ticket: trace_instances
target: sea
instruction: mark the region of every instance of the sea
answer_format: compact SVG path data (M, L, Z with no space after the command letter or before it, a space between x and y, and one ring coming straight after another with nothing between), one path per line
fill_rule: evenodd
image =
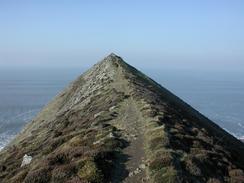
M228 132L238 138L244 138L244 72L216 71L169 69L145 69L141 68L140 70L168 89L196 109L223 128ZM86 68L76 69L20 69L16 68L12 69L0 69L0 149L7 145L26 124L31 121L44 106L73 80L77 78Z

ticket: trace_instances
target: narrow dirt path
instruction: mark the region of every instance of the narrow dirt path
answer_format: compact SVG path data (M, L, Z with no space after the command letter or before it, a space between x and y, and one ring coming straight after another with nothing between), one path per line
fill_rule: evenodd
M125 132L130 143L128 147L124 149L124 154L130 155L129 156L129 160L130 161L126 162L126 167L129 172L129 176L125 179L125 182L142 182L145 176L144 152L143 135L142 127L143 123L142 124L141 114L138 110L136 105L132 99L129 99L125 107L125 111L124 113L125 115L122 121L122 125L123 123L125 127Z
M113 125L122 131L121 132L122 138L128 142L128 146L122 150L122 154L126 157L125 165L125 169L123 170L119 168L113 172L115 172L112 181L114 183L122 182L127 183L135 183L146 182L146 177L145 168L146 168L144 160L145 160L144 143L144 132L145 128L143 125L145 124L140 110L139 109L133 98L129 97L121 104L120 103L119 111L117 111L119 115ZM113 87L117 90L129 95L131 90L128 83L124 78L122 70L118 69L117 77L116 82ZM124 178L122 181L117 179L116 177L121 177L121 174Z
M128 157L127 161L125 163L125 168L126 170L118 170L116 174L125 174L125 171L126 171L125 179L121 182L130 183L134 183L145 182L146 178L145 169L145 164L144 159L145 159L143 132L144 134L143 127L143 120L141 116L141 114L133 100L129 98L123 103L118 112L119 114L123 114L116 121L120 120L120 124L112 124L115 126L119 129L121 130L121 134L124 139L128 142L128 146L122 150L122 153L127 157ZM116 178L119 175L115 175ZM112 181L116 183L116 180Z

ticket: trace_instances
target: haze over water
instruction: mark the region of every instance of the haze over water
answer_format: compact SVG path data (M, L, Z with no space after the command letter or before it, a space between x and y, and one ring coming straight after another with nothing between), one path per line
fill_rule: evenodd
M240 72L221 72L199 71L175 70L163 70L165 69L150 70L141 68L141 70L162 85L184 100L192 106L208 117L230 133L238 137L244 136L244 74ZM23 127L29 121L56 95L71 81L80 75L85 69L48 69L30 70L17 69L13 70L5 70L0 72L0 144L1 148L13 138Z

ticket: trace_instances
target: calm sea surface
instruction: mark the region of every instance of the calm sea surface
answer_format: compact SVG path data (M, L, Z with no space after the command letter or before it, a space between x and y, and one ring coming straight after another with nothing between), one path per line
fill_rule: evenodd
M159 83L174 93L229 132L237 137L241 137L244 136L244 73L224 72L208 72L202 71L200 72L167 70L145 70L141 69ZM84 71L84 69L56 70L48 69L50 70L22 70L16 69L12 70L1 70L0 75L0 149L7 144L23 127L30 120L56 95L71 81Z

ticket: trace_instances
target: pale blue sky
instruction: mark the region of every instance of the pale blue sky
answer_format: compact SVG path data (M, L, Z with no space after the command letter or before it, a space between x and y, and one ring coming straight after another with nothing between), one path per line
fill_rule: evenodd
M244 0L238 0L157 0L116 0L12 0L0 0L0 67L70 67L86 67L93 64L111 52L121 55L126 61L135 66L153 68L193 69L244 70Z

